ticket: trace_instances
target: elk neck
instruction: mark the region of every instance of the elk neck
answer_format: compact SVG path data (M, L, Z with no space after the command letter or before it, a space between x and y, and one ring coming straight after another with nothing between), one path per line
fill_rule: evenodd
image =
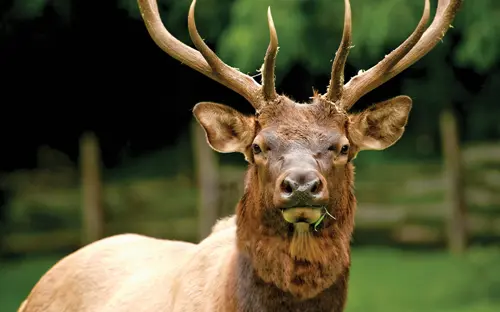
M239 311L288 311L292 310L309 311L340 311L345 301L350 264L350 242L353 230L356 201L353 190L354 174L354 166L350 162L340 171L333 174L343 176L327 177L327 180L335 182L329 186L331 201L327 208L337 219L326 218L316 232L312 232L310 244L316 244L322 252L308 259L296 259L290 255L291 236L288 225L283 221L280 213L276 213L268 207L264 207L266 202L256 186L257 173L251 164L246 174L245 181L245 191L237 207L237 251L232 262L234 276L230 278L230 285Z
M282 290L272 283L266 283L256 273L253 267L252 261L249 256L242 253L236 252L230 262L234 269L228 277L228 282L225 286L225 293L226 311L251 312L249 311L269 312L291 311L312 312L322 312L343 311L346 303L349 274L349 266L344 267L333 283L313 298L305 299L300 299L288 292Z

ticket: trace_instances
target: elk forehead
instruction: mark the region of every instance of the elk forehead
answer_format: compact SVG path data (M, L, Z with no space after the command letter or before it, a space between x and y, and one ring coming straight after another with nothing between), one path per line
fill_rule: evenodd
M254 144L258 144L260 148L267 150L271 150L277 153L276 156L281 157L286 153L301 154L307 153L313 155L321 152L334 145L341 144L348 144L349 142L345 133L345 129L335 124L335 127L313 123L290 123L288 124L282 124L265 128L259 132L254 140Z
M308 104L296 103L285 98L277 104L265 106L259 113L257 119L258 128L253 144L258 145L258 149L266 151L265 155L266 163L275 175L291 168L314 169L331 165L327 158L332 147L336 150L341 146L349 143L347 136L348 117L346 113L329 102L320 99ZM321 162L326 162L321 166Z
M330 102L320 99L315 99L313 102L305 104L294 102L284 97L276 104L270 104L265 106L259 111L257 120L261 129L271 128L278 135L291 140L302 140L304 135L308 136L314 134L321 135L326 129L343 133L348 119L347 113Z

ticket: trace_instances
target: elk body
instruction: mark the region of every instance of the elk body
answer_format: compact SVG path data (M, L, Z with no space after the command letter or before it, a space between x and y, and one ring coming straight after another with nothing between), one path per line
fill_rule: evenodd
M242 95L257 109L254 116L244 115L227 106L208 102L198 103L194 108L194 115L205 131L208 143L215 151L243 153L249 165L245 177L244 194L237 205L235 216L216 224L211 234L198 244L150 238L132 234L118 235L90 244L64 258L47 272L36 285L19 311L134 311L167 311L171 312L218 311L274 311L343 311L346 304L350 264L350 241L353 230L356 201L353 191L353 160L361 150L382 150L394 144L403 134L412 103L409 97L401 96L376 104L364 111L354 114L348 111L361 97L403 71L426 54L442 39L461 4L461 0L439 0L435 17L429 28L430 2L426 0L423 16L413 33L401 45L368 71L359 74L344 85L343 72L351 42L351 12L349 0L345 0L345 16L343 37L333 63L330 83L325 94L315 94L310 103L298 103L275 92L274 65L278 47L278 39L270 11L268 17L271 40L261 69L262 84L222 62L200 37L195 24L195 0L191 5L188 17L189 33L197 51L175 39L163 26L155 0L138 0L143 19L150 34L158 46L171 56Z

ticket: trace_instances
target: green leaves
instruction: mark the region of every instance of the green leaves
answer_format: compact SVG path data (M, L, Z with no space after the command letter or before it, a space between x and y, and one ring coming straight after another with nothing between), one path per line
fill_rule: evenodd
M456 30L461 33L463 37L456 51L455 59L461 66L472 66L478 71L483 72L496 63L500 54L500 38L498 35L500 31L500 2L495 0L483 0L479 1L464 1L464 2L455 22Z
M277 60L277 77L284 76L283 70L289 67L290 63L300 60L304 47L302 41L304 27L306 20L300 9L301 1L295 0L288 1L278 0L263 1L247 0L237 0L232 7L230 14L230 23L220 37L218 49L219 55L227 62L233 66L240 68L243 72L254 73L261 67L269 41L269 30L267 20L267 9L270 5L274 21L278 34L279 44L284 50L286 47L286 53L279 53Z
M272 12L279 37L280 51L277 61L277 79L285 75L291 64L297 62L303 63L314 74L328 74L342 35L344 15L344 0L199 0L197 4L196 17L198 29L203 38L211 45L216 44L217 52L224 61L248 73L256 73L262 63L269 39L269 33L267 23L267 7L271 6ZM372 1L351 0L353 25L353 43L348 62L361 70L368 68L377 62L406 39L415 28L422 15L424 0L394 0ZM498 33L500 29L500 2L495 0L483 0L481 1L464 1L450 32L461 33L463 37L453 54L456 62L463 66L471 66L480 71L485 71L497 61L500 47ZM190 43L187 28L187 15L191 0L158 0L163 20L169 30L184 42ZM38 13L47 0L16 0L17 11L27 17ZM119 0L120 6L128 10L133 17L140 18L136 0ZM432 0L431 5L433 17L437 4L437 0ZM443 41L451 40L447 35ZM437 49L444 48L438 44Z
M344 19L344 1L318 0L314 1L294 0L272 0L266 1L236 0L231 11L231 21L219 40L219 53L229 62L244 71L251 72L260 67L266 48L269 36L266 19L266 8L270 4L278 33L281 51L277 60L277 72L282 72L294 62L303 62L312 72L325 74L330 71L332 61L341 39ZM368 67L381 58L388 52L387 46L395 47L411 33L419 21L423 8L423 1L385 0L383 1L352 1L353 21L353 43L356 47L352 50L348 61L360 67Z
M313 1L299 0L270 0L266 1L244 0L236 0L232 6L230 23L219 37L218 52L226 61L246 72L253 72L260 67L269 39L266 17L266 9L270 4L278 33L281 51L277 59L277 78L285 74L285 69L295 62L301 62L315 74L326 74L330 71L333 58L341 39L344 19L344 1L317 0ZM416 26L422 14L424 1L419 0L386 0L382 1L352 1L353 27L353 47L348 62L360 68L368 68L406 39Z
M269 38L266 13L267 7L271 6L279 38L281 51L277 60L277 78L286 74L285 69L295 62L302 62L315 74L327 74L341 37L344 14L344 0L198 0L196 16L200 34L212 45L217 43L217 51L225 61L245 72L254 73L261 66ZM355 47L351 50L348 62L361 69L370 67L406 39L416 26L421 16L424 4L424 0L394 0L372 1L351 0L353 19L353 43ZM460 66L473 67L478 71L483 72L497 62L500 54L499 34L500 30L500 2L495 0L483 0L481 1L464 1L454 23L451 31L462 35L461 41L453 52L454 59ZM72 1L68 0L15 0L8 16L18 19L33 19L43 14L45 8L50 5L64 18L69 19ZM191 0L158 0L164 23L182 41L190 43L187 28L187 14ZM117 0L118 6L128 11L131 17L140 19L137 0ZM431 3L433 13L438 1L434 0Z
M350 62L355 65L365 68L372 66L401 43L412 33L422 16L424 4L423 0L386 0L382 1L357 1L353 3L353 43L356 47L350 51Z

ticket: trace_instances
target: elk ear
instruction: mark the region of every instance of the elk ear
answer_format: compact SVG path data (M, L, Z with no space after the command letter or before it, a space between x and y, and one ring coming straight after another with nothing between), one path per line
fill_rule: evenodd
M359 150L382 150L388 148L399 140L404 132L412 105L412 99L406 96L399 96L386 101L378 103L358 114L350 115L349 135L352 143L356 145Z
M234 109L228 106L220 104L208 102L202 102L195 105L193 112L197 120L204 130L206 135L207 141L212 148L216 151L223 153L239 152L244 153L252 142L254 137L255 123L253 116L246 116Z

